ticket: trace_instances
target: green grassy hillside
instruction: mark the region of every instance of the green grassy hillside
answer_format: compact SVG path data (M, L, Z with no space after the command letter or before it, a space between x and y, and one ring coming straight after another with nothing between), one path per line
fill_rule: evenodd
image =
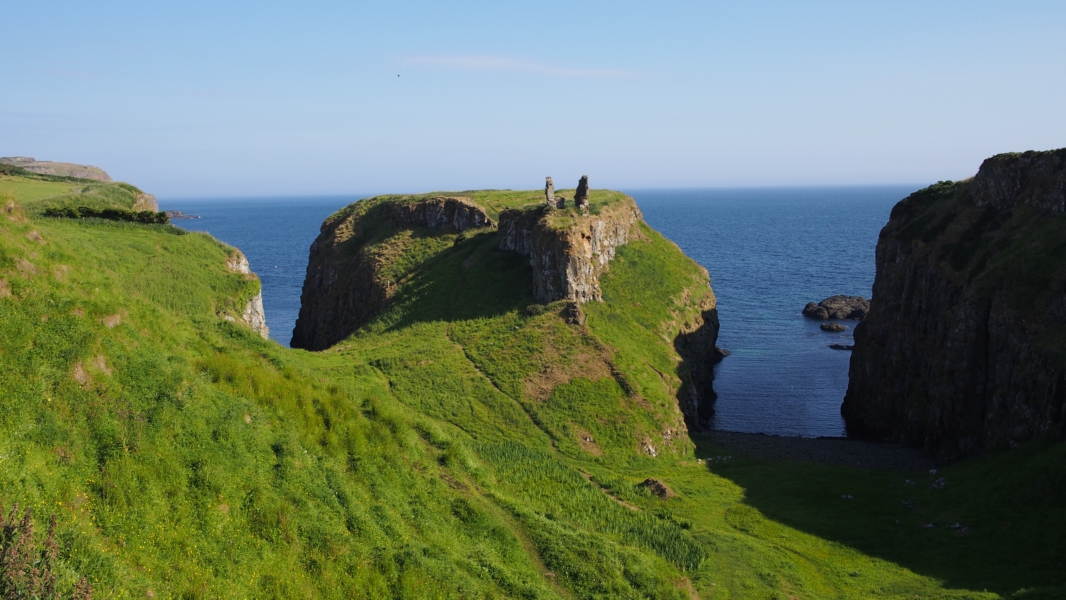
M420 254L385 313L333 349L317 353L283 348L226 319L258 291L258 282L225 269L233 250L211 238L166 226L41 218L36 208L68 200L56 182L7 176L0 240L0 507L31 507L41 530L50 515L58 516L60 590L66 592L81 575L90 579L97 598L696 598L937 598L1054 597L1064 591L1066 447L1046 441L940 470L948 485L934 490L929 475L734 458L685 434L674 394L681 383L671 341L692 294L708 293L701 270L650 228L620 251L603 281L604 303L587 304L588 326L566 325L561 304L536 305L531 296L528 259L495 250L495 233L487 231L411 245ZM637 484L650 476L664 481L678 495L664 501ZM647 440L659 450L654 458L643 449ZM519 203L535 192L511 192Z

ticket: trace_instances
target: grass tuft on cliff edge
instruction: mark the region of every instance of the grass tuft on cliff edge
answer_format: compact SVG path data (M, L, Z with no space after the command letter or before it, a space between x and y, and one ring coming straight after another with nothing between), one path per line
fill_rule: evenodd
M414 598L824 598L956 598L1037 597L1061 591L1062 445L1050 444L942 470L949 486L934 491L926 474L877 472L786 461L745 461L701 442L694 450L683 430L663 441L663 427L679 424L674 394L680 382L670 340L707 290L705 275L673 245L642 224L639 238L622 247L603 282L604 303L586 305L587 325L566 325L560 303L542 306L532 302L528 261L495 249L495 233L488 231L398 247L397 262L411 257L392 305L367 326L326 353L285 349L224 318L259 284L224 267L233 250L203 234L176 235L160 226L40 218L29 203L0 215L0 505L31 507L40 525L59 516L61 592L86 575L99 597ZM664 501L637 485L649 476L665 481L678 496ZM50 198L29 179L16 182L17 194ZM655 459L642 449L644 435L658 435ZM959 536L947 524L959 518L970 533ZM1031 501L1044 502L1041 514L1018 509ZM919 502L914 513L900 499Z

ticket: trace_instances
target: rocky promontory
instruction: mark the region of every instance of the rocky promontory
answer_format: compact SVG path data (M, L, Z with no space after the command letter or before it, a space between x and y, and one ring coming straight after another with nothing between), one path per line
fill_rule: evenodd
M464 258L458 272L446 276L458 296L466 270L485 262L509 266L515 278L505 284L528 286L533 299L541 305L561 301L557 313L563 322L587 334L597 325L589 323L586 303L604 301L603 281L622 247L635 242L670 244L646 226L633 198L617 192L588 189L587 177L582 179L571 203L555 193L549 178L541 198L537 192L471 191L469 197L456 195L384 196L358 201L326 219L311 249L298 318L291 343L293 347L315 350L327 349L389 311L394 302L418 295L416 277L445 277L430 264L473 247L482 248ZM716 347L719 325L717 309L707 273L672 246L672 262L662 266L689 273L676 297L656 299L665 303L652 343L667 342L666 352L676 360L674 369L661 365L655 373L676 398L675 414L691 428L702 429L714 413L713 366L726 354ZM634 384L606 357L601 367L587 369L616 378L627 392L639 396ZM522 307L522 315L539 315L546 311L534 307ZM515 260L514 254L527 258L530 269ZM551 379L557 376L550 368L538 377ZM477 293L492 295L498 291L485 288ZM665 428L675 432L679 423ZM663 439L670 443L672 432ZM560 348L567 354L574 348Z
M1054 151L999 155L985 160L975 178L959 182L941 182L908 196L894 207L877 243L874 291L868 317L856 327L848 390L841 410L850 436L894 440L921 447L944 460L966 456L994 447L1009 447L1045 432L1062 433L1066 410L1066 250L1066 149Z
M496 224L483 209L464 197L436 196L409 200L398 197L384 197L366 200L349 206L326 219L316 240L312 243L301 299L301 307L291 342L291 347L318 350L327 348L349 335L379 313L390 299L398 284L396 275L390 267L396 254L403 252L399 242L390 244L385 241L398 231L409 231L420 234L456 233L479 228L495 228Z

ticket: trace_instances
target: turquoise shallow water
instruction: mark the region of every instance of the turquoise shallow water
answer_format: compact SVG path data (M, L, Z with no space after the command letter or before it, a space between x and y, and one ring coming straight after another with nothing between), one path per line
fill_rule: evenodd
M840 436L845 432L838 408L846 390L849 352L829 349L829 343L851 343L852 321L844 334L828 334L799 314L804 304L836 294L869 296L874 276L874 246L893 204L919 186L796 188L717 190L630 190L649 224L679 245L683 251L708 269L718 301L721 324L719 344L733 353L716 368L715 388L719 396L714 424L720 430L808 436ZM265 311L273 340L288 345L298 312L308 250L324 218L359 197L259 198L161 201L162 209L201 215L203 219L175 221L185 229L206 231L243 250L263 283Z

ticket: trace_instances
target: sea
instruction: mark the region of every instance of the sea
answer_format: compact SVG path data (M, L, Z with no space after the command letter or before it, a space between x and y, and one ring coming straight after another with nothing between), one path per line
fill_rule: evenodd
M653 190L626 190L637 202L647 222L708 270L717 300L721 326L718 345L731 353L716 367L714 386L718 395L713 426L717 430L808 437L835 437L845 435L839 408L847 388L850 351L830 348L832 344L851 345L854 322L840 321L849 328L843 333L822 332L818 323L800 315L804 304L838 294L870 296L873 281L875 243L893 205L921 185L891 186ZM179 210L202 218L175 220L174 224L192 231L205 231L243 251L262 281L264 305L272 340L287 346L300 308L300 296L310 246L327 216L363 195L274 198L160 199L161 210Z

